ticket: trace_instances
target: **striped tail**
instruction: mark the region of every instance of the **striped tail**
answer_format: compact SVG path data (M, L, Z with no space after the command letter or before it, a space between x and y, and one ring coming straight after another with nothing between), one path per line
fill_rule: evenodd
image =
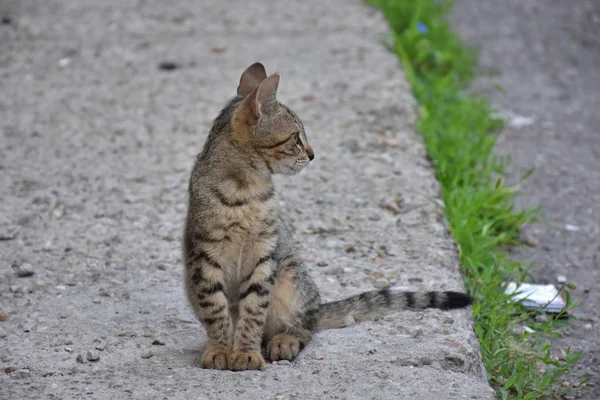
M468 307L472 302L472 297L465 293L450 291L441 292L437 291L427 292L392 291L388 289L367 292L338 301L321 304L319 311L320 316L318 325L318 329L329 329L340 328L350 325L355 321L367 319L380 315L387 311L410 310L417 310L429 308L435 308L446 310Z

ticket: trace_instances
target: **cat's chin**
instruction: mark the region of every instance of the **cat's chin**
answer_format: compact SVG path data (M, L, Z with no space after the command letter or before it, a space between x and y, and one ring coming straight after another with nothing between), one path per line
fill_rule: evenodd
M301 170L301 169L296 170L296 169L289 168L289 169L282 170L278 172L275 172L275 174L279 174L283 175L290 176L298 174Z
M300 166L302 167L281 167L272 170L272 174L277 175L283 175L290 176L298 174L299 172L303 170L305 166Z

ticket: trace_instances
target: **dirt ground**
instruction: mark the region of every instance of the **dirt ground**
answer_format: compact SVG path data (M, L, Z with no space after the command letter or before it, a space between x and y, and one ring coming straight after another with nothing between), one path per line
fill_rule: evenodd
M600 218L600 70L600 2L593 0L564 1L522 0L487 1L471 0L457 0L453 17L455 26L468 42L481 48L481 66L497 71L499 75L479 81L478 87L495 107L514 118L505 129L498 144L498 152L513 156L508 175L513 183L531 167L535 167L535 173L524 182L518 201L520 207L542 206L546 224L530 225L524 233L536 246L524 249L516 257L533 264L532 277L536 282L556 284L561 275L578 287L572 293L573 299L582 303L573 313L579 318L573 327L563 330L564 337L554 341L558 349L571 348L582 352L583 356L568 381L589 377L588 390L582 391L578 397L593 400L600 399ZM505 93L492 88L496 82L506 89Z
M484 378L470 311L401 313L341 330L320 332L295 361L268 365L266 371L237 373L203 370L197 366L205 337L183 296L180 240L183 228L189 171L218 110L235 91L241 71L256 60L265 63L268 72L281 72L280 98L303 118L317 157L305 171L292 179L277 179L278 197L325 299L332 300L374 288L462 289L455 248L438 205L439 189L418 134L414 130L415 104L398 62L378 41L376 34L386 29L383 18L358 0L261 2L180 0L177 5L157 0L57 0L35 1L0 1L0 316L0 398L4 400L31 399L338 399L489 399L494 397Z

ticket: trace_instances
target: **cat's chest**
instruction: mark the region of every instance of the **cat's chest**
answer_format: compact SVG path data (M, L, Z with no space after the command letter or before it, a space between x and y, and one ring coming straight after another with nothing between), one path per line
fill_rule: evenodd
M239 274L249 272L256 262L262 258L274 248L278 220L276 210L272 207L265 207L265 203L254 207L246 207L234 210L229 210L225 213L217 216L223 235L226 239L221 242L220 257L224 264L233 269Z
M226 287L226 291L231 302L235 303L241 287L249 278L253 273L260 261L273 252L277 244L276 229L271 229L269 219L257 221L252 230L247 230L245 234L236 234L234 240L229 241L227 245L223 247L221 254L224 275Z
M268 204L263 204L260 203L247 205L240 207L232 207L225 209L214 215L215 225L220 227L229 237L240 243L263 235L270 224L270 222L276 218L276 210Z

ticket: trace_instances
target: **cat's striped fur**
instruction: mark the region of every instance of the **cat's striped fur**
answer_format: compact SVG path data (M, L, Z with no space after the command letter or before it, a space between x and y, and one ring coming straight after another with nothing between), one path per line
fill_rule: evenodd
M189 183L189 206L184 238L185 284L189 301L207 331L208 343L202 357L202 366L208 368L237 370L260 369L265 365L260 347L264 347L269 360L293 359L317 329L344 327L350 321L371 317L388 309L458 308L468 306L472 300L466 294L454 292L413 293L384 290L369 292L333 303L321 304L317 288L291 242L291 235L278 216L271 175L277 173L296 174L313 159L314 153L307 140L303 125L296 114L275 99L280 75L274 74L267 78L263 65L256 62L242 74L237 96L230 101L216 119L202 152L198 155Z

